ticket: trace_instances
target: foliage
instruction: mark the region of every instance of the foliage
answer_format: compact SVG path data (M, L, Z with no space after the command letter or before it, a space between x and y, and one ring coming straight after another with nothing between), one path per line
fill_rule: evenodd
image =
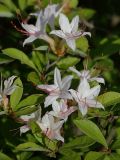
M120 158L120 103L120 74L119 65L120 57L119 53L120 47L120 33L119 29L120 23L120 11L118 6L120 2L116 0L109 0L97 2L92 0L91 1L65 0L37 0L0 0L0 18L2 23L0 25L0 33L1 37L0 42L0 70L1 74L0 105L0 160L39 160L46 159L75 160L119 160ZM48 5L52 6L52 4L58 5L55 9L55 13L49 18L51 11L49 11L46 18L44 12ZM72 24L68 24L67 17ZM36 21L41 23L35 23Z

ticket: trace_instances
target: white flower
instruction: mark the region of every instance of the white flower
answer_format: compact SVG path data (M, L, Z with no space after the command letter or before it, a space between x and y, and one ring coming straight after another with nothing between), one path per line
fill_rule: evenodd
M96 98L98 95L100 91L100 85L98 85L92 88L90 88L90 86L86 79L85 79L82 81L81 82L78 88L78 91L76 91L72 89L70 91L73 97L78 104L79 108L79 109L81 112L83 116L87 114L88 107L103 108L104 110L104 106L101 103L96 100Z
M29 126L28 125L29 121L34 120L40 120L41 118L41 108L40 106L39 110L36 111L28 115L24 115L20 116L20 119L26 124L20 127L20 136L23 132L24 133L30 130Z
M63 142L64 142L64 138L60 135L60 130L64 122L65 121L59 121L55 122L54 119L55 118L51 115L47 113L42 117L42 120L41 121L37 121L37 123L40 127L42 131L48 138L53 140L54 139L59 140Z
M104 79L100 77L91 77L90 72L89 70L84 70L80 72L73 67L69 67L69 69L78 75L78 78L79 76L81 80L86 79L88 81L97 81L99 83L105 83Z
M7 95L11 95L15 90L16 89L16 85L13 84L13 82L16 77L17 76L12 76L10 77L6 80L4 82L4 89L3 86L2 78L1 80L0 93L0 101L2 101Z
M54 24L55 18L59 15L63 8L62 6L60 9L58 4L56 4L50 5L50 4L43 10L45 11L41 11L37 13L32 13L29 15L33 15L38 16L40 12L42 14L41 18L42 20L45 24L49 24L52 30L54 29Z
M45 107L46 107L52 104L55 100L59 98L64 99L72 99L72 97L68 90L71 84L71 81L73 77L71 76L67 76L61 80L61 76L60 72L58 68L55 68L54 75L54 84L52 85L38 85L37 87L42 90L48 93L50 95L46 97L45 102Z
M50 111L49 114L59 118L60 119L64 119L62 120L67 121L69 115L77 109L76 107L69 107L68 109L67 102L68 101L61 99L61 101L60 102L54 101L52 105L53 111Z
M88 35L91 36L90 32L85 32L81 30L80 31L78 30L79 20L79 16L74 17L71 23L69 23L69 21L67 17L63 14L60 14L59 23L61 30L54 30L49 34L54 34L63 39L65 39L66 42L69 47L73 50L77 49L76 48L75 39L77 39L82 36Z
M42 21L42 12L39 13L39 14L35 25L31 24L26 24L22 23L22 25L21 23L22 27L26 30L21 32L25 33L23 34L30 36L26 39L25 40L23 43L23 46L28 43L30 43L39 38L39 39L43 39L43 40L47 41L47 34L45 32L45 22Z

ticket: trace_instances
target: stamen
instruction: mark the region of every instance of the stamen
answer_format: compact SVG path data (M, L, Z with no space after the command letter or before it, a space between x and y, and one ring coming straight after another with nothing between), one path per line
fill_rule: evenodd
M28 37L29 33L28 32L19 28L15 25L13 21L11 21L12 26L19 32L23 34L23 35L27 35Z

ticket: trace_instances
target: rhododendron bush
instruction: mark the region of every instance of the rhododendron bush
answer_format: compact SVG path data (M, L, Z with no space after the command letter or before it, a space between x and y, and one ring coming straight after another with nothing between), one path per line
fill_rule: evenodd
M72 160L120 160L120 119L119 115L120 107L120 88L119 82L120 78L119 65L119 59L120 42L118 25L119 27L120 18L117 14L116 6L112 6L116 11L115 15L108 10L104 13L99 13L102 7L104 8L104 3L109 4L108 1L104 2L101 1L101 6L92 3L75 0L15 0L0 0L0 16L1 22L0 26L1 30L0 49L1 47L0 60L1 81L0 86L0 160L45 160L49 159Z

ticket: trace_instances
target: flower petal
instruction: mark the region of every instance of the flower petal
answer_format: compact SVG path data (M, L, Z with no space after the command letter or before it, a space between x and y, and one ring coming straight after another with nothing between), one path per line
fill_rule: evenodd
M68 90L70 87L72 78L74 77L72 76L66 76L66 77L62 79L62 87L64 90Z
M101 103L96 100L90 99L86 99L86 103L87 103L89 107L100 108L104 109L104 107Z
M75 51L76 47L75 40L73 39L66 39L66 42L69 47L74 51Z
M56 35L61 38L66 39L66 36L62 30L54 30L49 33L52 34Z
M56 102L56 100L59 96L60 95L53 96L49 95L51 96L47 96L44 103L45 107L47 107L53 103L55 100Z
M87 113L88 107L86 104L87 103L82 102L84 103L78 103L79 107L79 109L81 112L84 117Z
M42 90L43 91L47 93L49 93L55 90L56 90L57 86L55 85L38 85L37 88Z
M87 35L91 37L91 33L89 32L83 32L81 36L83 36Z
M37 39L38 38L32 35L30 36L26 39L25 40L23 43L23 46L27 44L28 43L30 43Z
M81 72L80 72L73 67L69 67L69 70L73 71L75 73L80 77L81 76Z
M61 30L65 33L71 33L71 27L68 19L65 15L61 13L60 16L59 20L59 24L61 28Z
M31 129L26 125L23 126L21 126L20 129L20 135L23 133L25 133Z
M90 99L94 98L93 99L98 96L98 95L100 91L100 85L98 85L94 87L89 90L90 91L85 93L86 95L85 96L90 98Z
M90 86L86 79L84 77L83 81L82 79L78 87L78 91L81 96L79 97L83 96L81 97L84 98L88 96L90 90Z
M89 79L91 80L89 81L94 81L94 80L98 82L98 83L102 83L105 84L105 82L104 78L94 77Z
M78 28L79 20L79 16L75 16L72 20L71 25L70 23L72 30L72 32L77 32Z
M54 84L60 88L61 90L62 84L61 79L61 75L59 69L56 67L54 71Z
M35 26L31 24L25 24L23 23L21 24L24 29L29 33L32 34L34 34L40 30Z
M75 100L75 101L79 103L79 98L77 92L78 94L78 92L72 89L69 90L72 96Z

